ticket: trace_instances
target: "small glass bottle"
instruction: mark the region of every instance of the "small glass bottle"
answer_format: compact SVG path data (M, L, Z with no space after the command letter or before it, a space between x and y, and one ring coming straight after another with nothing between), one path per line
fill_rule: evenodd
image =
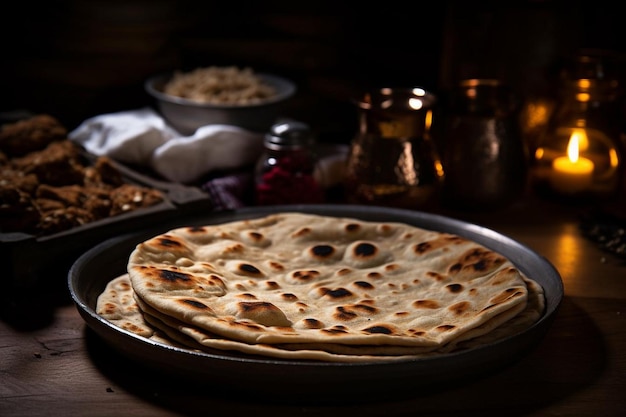
M315 147L316 141L308 125L297 121L287 121L273 125L264 140L265 149L257 164L255 177L256 189L256 205L304 204L315 204L324 202L324 192L315 178L315 170L317 159L315 155Z

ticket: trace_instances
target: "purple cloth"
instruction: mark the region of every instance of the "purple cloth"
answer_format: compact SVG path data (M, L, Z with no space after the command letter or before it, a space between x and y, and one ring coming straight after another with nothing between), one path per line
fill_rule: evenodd
M254 199L253 176L250 172L239 173L231 174L211 179L201 185L201 189L207 192L211 199L213 206L216 211L225 210L232 210L252 204Z

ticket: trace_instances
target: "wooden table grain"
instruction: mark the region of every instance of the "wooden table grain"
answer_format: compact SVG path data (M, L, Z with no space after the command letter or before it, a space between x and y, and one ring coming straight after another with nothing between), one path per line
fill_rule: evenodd
M528 354L502 368L470 380L396 399L379 401L375 398L360 398L358 392L345 391L337 394L346 400L331 404L295 403L278 391L271 399L248 398L236 392L227 392L220 388L220 376L216 375L204 384L168 376L151 369L145 369L117 353L87 327L63 287L55 294L37 294L25 305L5 305L0 328L0 416L55 416L59 415L132 416L220 415L329 416L338 415L383 416L417 415L436 416L622 416L626 407L626 262L606 252L580 234L579 225L580 208L532 199L496 213L444 213L500 232L526 245L552 262L562 276L565 290L564 299L547 334Z

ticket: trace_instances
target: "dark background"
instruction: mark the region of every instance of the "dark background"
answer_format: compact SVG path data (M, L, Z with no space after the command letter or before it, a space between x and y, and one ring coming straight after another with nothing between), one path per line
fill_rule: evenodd
M14 2L11 13L4 11L1 28L3 46L0 82L0 110L5 118L20 110L54 115L71 129L87 118L98 114L132 109L152 104L143 89L143 80L162 71L213 65L251 66L255 71L276 73L297 81L299 91L286 115L309 123L326 139L348 142L354 129L355 111L350 101L365 89L382 86L421 85L444 97L458 79L470 77L498 77L508 82L523 99L552 94L559 69L582 48L607 50L620 57L626 49L626 24L617 4L601 1L417 1L413 2L267 1L263 2L167 0L90 1L69 1Z

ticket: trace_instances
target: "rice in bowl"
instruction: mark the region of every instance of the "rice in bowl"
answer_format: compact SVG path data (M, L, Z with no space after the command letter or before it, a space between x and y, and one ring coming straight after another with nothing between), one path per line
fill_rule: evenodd
M225 67L209 66L211 67L197 68L189 72L176 71L173 76L164 86L163 93L194 101L199 103L230 104L244 105L261 102L276 96L277 92L274 87L264 82L251 68Z
M286 104L297 91L295 83L288 79L277 75L255 72L249 68L211 66L197 68L188 72L176 71L151 77L145 83L145 91L153 97L160 113L170 125L184 135L193 134L199 127L218 124L236 126L256 132L265 132L281 117L285 117Z

